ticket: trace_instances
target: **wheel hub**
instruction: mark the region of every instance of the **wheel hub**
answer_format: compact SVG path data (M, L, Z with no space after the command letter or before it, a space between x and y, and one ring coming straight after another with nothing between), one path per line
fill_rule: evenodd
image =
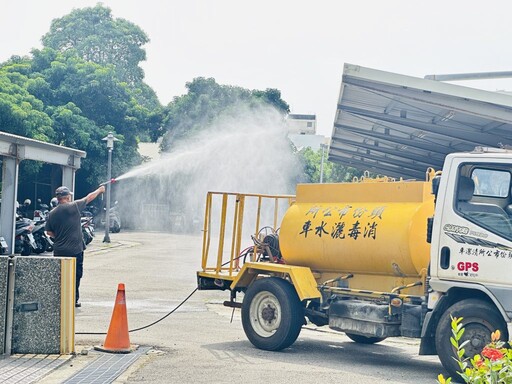
M281 307L279 301L275 295L267 291L263 291L256 294L250 305L250 317L252 320L252 325L256 333L261 337L270 337L279 329L281 322Z
M265 321L270 323L271 321L275 319L275 308L272 308L270 304L267 305L267 306L263 308L262 313L262 319Z
M481 348L485 345L483 345L483 340L481 340L481 339L477 334L475 338L474 336L471 340L471 345L475 348Z
M468 357L471 357L476 354L481 352L484 346L490 342L490 332L488 327L484 324L480 322L468 322L465 326L466 331L461 341L470 340L466 348L466 353L464 354Z

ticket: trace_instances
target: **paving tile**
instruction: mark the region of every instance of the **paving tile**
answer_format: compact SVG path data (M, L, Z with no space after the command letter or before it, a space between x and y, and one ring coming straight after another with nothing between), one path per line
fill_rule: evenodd
M34 383L72 358L72 355L44 355L23 354L19 355L13 355L6 357L0 359L0 383L11 384L20 383L27 384Z
M111 383L118 377L141 356L147 353L150 347L139 347L137 350L128 354L120 354L100 353L100 357L96 359L63 383L64 384L104 384Z

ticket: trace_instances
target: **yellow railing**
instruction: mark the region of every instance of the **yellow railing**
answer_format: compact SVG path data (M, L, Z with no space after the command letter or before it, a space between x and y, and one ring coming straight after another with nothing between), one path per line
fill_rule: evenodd
M285 201L287 207L291 205L294 200L295 196L291 195L276 195L248 194L217 192L208 192L206 199L205 217L203 231L202 268L203 272L232 277L240 266L240 261L239 257L241 249L244 221L248 226L252 220L254 227L254 236L257 237L262 223L262 207L264 203L270 202L273 207L273 217L272 224L274 229L277 229L281 218L279 216L280 202ZM212 256L215 260L215 266L208 265L208 261L211 249L212 233L212 216L214 201L218 197L221 201L220 203L219 220L214 224L218 224L218 241L217 254ZM224 260L224 252L227 229L228 209L232 203L233 217L231 239L231 243L229 251L229 260ZM254 200L256 207L253 219L244 217L246 205L250 200Z

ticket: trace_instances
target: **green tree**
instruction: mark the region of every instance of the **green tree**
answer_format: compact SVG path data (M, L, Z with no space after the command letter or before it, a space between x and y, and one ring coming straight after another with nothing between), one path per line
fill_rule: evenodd
M155 141L162 133L161 127L163 110L154 90L143 82L144 72L140 66L141 62L146 60L146 53L143 46L150 41L145 32L138 26L122 18L113 18L111 9L99 4L94 7L73 10L70 14L53 21L49 32L43 36L42 40L44 47L52 49L40 51L36 64L47 66L48 61L52 62L52 51L63 54L67 57L74 56L79 58L86 62L98 64L103 68L110 68L103 75L118 78L109 80L115 83L126 83L131 99L131 116L137 115L139 121L144 120L145 129L139 132L140 136L145 140ZM80 85L92 80L90 75L83 77L83 71L76 74ZM89 91L89 96L98 96L98 101L108 100L112 97L111 93L104 95L99 95ZM57 68L54 75L57 81L61 72ZM76 103L85 111L81 103Z
M76 10L52 23L51 29L43 38L44 49L34 49L28 57L15 56L0 65L0 128L5 132L84 150L87 154L77 175L77 187L86 191L105 178L107 151L102 138L112 131L121 141L117 143L113 156L113 175L120 175L141 162L137 147L140 140L156 140L161 133L163 109L155 93L143 80L143 71L138 64L146 58L143 46L148 40L146 34L137 26L125 20L112 18L110 9L97 5L96 7ZM33 175L41 166L23 165Z
M142 161L137 151L139 133L146 131L146 124L153 112L139 104L127 84L119 81L112 66L104 66L84 60L69 52L63 54L47 48L41 51L33 50L35 72L31 75L37 81L32 83L33 91L45 99L47 112L51 116L56 136L54 143L86 150L88 154L82 165L87 174L87 184L91 185L105 177L106 152L102 139L110 131L114 132L122 141L116 145L116 154L117 160L113 165L113 174L121 174Z
M0 126L2 131L20 135L38 140L49 141L53 134L51 118L43 111L43 106L42 102L31 95L24 89L11 82L9 78L4 75L0 74Z
M302 182L311 183L316 183L320 182L322 154L322 149L314 150L308 147L297 152L303 166L303 175ZM352 181L354 177L361 177L364 172L354 168L331 162L327 160L327 150L324 155L323 176L323 183L329 183L348 182Z
M85 61L89 61L102 65L114 65L116 72L121 80L131 84L141 82L144 76L143 71L138 64L146 59L146 53L142 46L150 41L146 33L136 25L124 19L112 17L111 9L99 4L94 7L75 9L69 14L61 18L53 20L49 32L42 37L43 46L62 52L73 50Z
M138 102L134 88L119 80L112 66L105 66L85 61L71 52L60 53L49 48L41 50L33 50L31 59L15 57L0 66L0 125L3 131L87 151L87 158L83 160L81 170L77 174L77 185L87 190L105 178L107 152L102 138L111 130L122 141L117 143L113 163L113 175L120 175L141 162L137 149L139 137L148 137L159 129L162 116L160 107L151 110ZM39 167L26 168L33 174Z
M186 83L187 93L174 99L166 108L163 125L167 132L162 143L162 150L166 151L170 149L172 142L194 134L216 120L227 114L235 115L243 108L255 109L264 105L273 107L284 116L290 111L287 103L281 99L281 92L275 89L268 89L264 91L254 90L253 91L239 87L219 84L212 78L197 77L191 82Z
M22 61L11 61L5 67L0 70L0 126L2 131L44 141L51 141L54 137L54 133L51 120L44 110L44 103L28 91L26 87L29 78L25 74L27 66L24 60Z
M28 91L26 87L29 80L27 75L29 67L28 59L19 57L14 57L2 68L0 68L0 129L4 132L15 134L42 141L50 141L55 138L55 133L53 128L51 119L44 110L44 103ZM37 162L21 162L20 181L32 180L36 174L40 171L42 163Z
M255 90L251 92L253 96L260 99L264 102L275 107L279 111L284 114L290 113L290 108L288 104L281 97L281 92L277 89L269 88L264 91Z
M332 168L328 183L329 182L351 182L355 177L360 178L366 172L352 167L345 166L341 164L337 163L332 163ZM370 177L373 177L375 175L372 173L370 173Z

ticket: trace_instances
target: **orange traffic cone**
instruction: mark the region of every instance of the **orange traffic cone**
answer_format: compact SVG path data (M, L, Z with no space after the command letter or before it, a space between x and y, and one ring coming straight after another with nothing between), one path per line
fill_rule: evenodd
M122 282L118 284L118 289L112 316L108 331L103 346L95 346L94 348L101 351L115 353L128 353L132 351L129 338L125 292L125 286Z

